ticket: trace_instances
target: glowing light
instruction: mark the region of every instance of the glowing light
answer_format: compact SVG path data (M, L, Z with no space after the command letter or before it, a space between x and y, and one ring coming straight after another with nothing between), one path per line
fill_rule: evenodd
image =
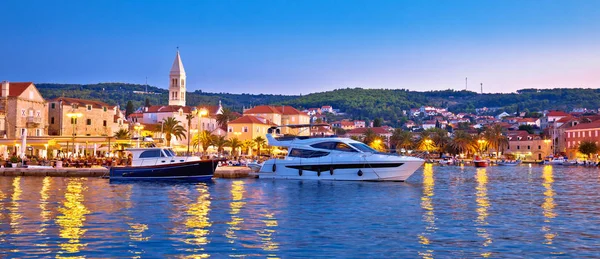
M423 220L426 224L426 231L418 236L420 244L426 246L430 245L431 241L428 236L430 236L436 231L435 220L434 205L432 201L432 197L434 196L434 192L435 180L433 176L433 169L432 164L424 164L423 173L423 194L421 198L421 207L424 211ZM430 259L428 258L433 258L433 249L427 249L423 252L419 252L419 255L423 258Z
M52 182L51 177L45 177L43 180L42 187L40 191L40 205L39 205L41 212L40 214L42 221L40 228L39 232L37 233L41 233L45 232L46 228L49 224L47 223L50 219L50 216L51 212L47 208L49 196L48 192L50 188L51 180Z
M239 224L243 223L244 219L238 216L239 213L245 202L242 201L245 190L244 183L243 181L233 181L231 189L232 198L232 202L230 204L231 212L230 210L231 217L231 221L228 222L229 227L226 231L225 236L230 239L228 243L234 243L237 238L235 231L240 230Z
M21 181L21 177L15 177L12 184L13 186L13 193L11 197L11 205L9 208L9 212L10 226L14 234L19 234L23 231L20 228L20 219L22 218L22 214L19 211L20 203L20 199L22 192L21 185L20 187Z
M553 189L553 185L554 181L553 176L553 168L550 166L544 166L542 176L544 181L543 185L545 189L544 193L543 193L545 197L544 202L541 206L543 210L544 220L545 223L550 223L552 218L556 218L557 214L554 210L556 204L554 199L555 193ZM542 231L545 232L544 236L546 240L544 244L552 244L556 234L550 232L551 230L549 226L542 227Z
M477 184L476 191L476 199L477 207L476 211L478 216L476 221L480 227L477 228L477 235L484 239L483 246L485 247L489 246L492 242L491 236L483 226L488 225L487 219L489 215L488 211L490 204L489 200L487 196L487 186L488 180L486 168L477 168L476 177ZM484 257L488 257L492 254L488 252L484 252L480 254Z
M187 211L188 216L185 222L185 226L190 230L184 233L193 236L193 238L186 239L185 243L197 246L199 247L187 251L196 253L201 252L203 253L193 255L187 258L207 258L211 255L204 253L205 249L203 246L209 243L207 236L209 233L209 228L212 224L208 217L211 203L210 200L210 194L206 184L199 184L197 187L198 196L196 202L190 205Z
M76 178L69 181L65 195L65 200L63 204L58 210L62 215L57 216L56 222L59 226L59 236L64 239L62 243L59 244L64 251L60 251L59 254L66 253L76 253L80 251L82 247L87 245L80 243L80 238L84 235L86 231L83 227L86 219L85 215L90 212L83 203L84 199L83 192L85 188L82 182L84 178Z

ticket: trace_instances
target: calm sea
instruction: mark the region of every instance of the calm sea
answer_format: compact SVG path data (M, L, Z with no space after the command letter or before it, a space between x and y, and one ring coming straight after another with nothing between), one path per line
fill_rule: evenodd
M54 257L117 258L228 258L320 258L455 258L488 257L541 258L562 256L571 258L600 257L600 170L595 168L576 168L544 166L494 167L482 169L425 165L404 183L343 182L243 179L232 180L218 179L209 183L147 183L113 184L99 178L68 178L0 177L0 257L21 258Z

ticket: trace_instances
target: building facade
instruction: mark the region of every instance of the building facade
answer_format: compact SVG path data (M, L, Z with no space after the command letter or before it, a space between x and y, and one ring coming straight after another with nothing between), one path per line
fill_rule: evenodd
M115 124L116 106L109 105L103 102L73 98L59 97L48 102L48 134L54 136L112 136Z
M46 102L32 82L12 82L4 81L2 84L1 93L2 99L0 102L0 110L4 116L4 120L0 124L0 131L1 135L9 139L19 139L25 134L28 136L47 136L47 123Z

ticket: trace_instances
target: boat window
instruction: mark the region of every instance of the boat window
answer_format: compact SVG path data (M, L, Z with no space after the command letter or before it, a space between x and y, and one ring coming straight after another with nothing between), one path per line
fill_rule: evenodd
M149 150L145 151L140 154L139 158L151 158L160 157L161 155L161 154L160 150L156 149L157 150Z
M309 158L313 158L326 156L330 153L328 152L320 151L301 149L295 148L291 150L288 156L291 157Z
M346 152L357 152L357 151L348 145L349 144L338 142L335 147L335 150Z
M164 149L166 155L170 157L175 156L175 153L170 149Z
M327 149L331 150L335 149L336 145L337 142L333 142L329 141L327 142L322 142L310 145L312 146L310 147L322 149Z
M361 143L351 143L352 146L363 152L367 152L376 153L378 152L374 149L370 147L365 144Z

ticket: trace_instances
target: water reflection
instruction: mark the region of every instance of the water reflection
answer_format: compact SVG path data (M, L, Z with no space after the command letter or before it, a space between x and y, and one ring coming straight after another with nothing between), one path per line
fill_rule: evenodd
M12 184L13 188L13 192L11 196L11 204L9 208L9 219L10 223L9 224L12 230L12 234L16 235L21 234L22 230L20 226L21 224L22 214L20 211L20 199L22 194L21 183L21 177L14 177Z
M487 219L489 215L488 211L490 204L487 192L487 186L488 180L486 168L477 168L476 177L477 184L476 191L477 217L476 221L477 225L477 235L484 239L483 248L489 246L492 242L491 235L487 231L486 227L488 224ZM492 254L489 252L482 252L480 256L488 257Z
M265 224L265 228L257 232L259 236L260 236L263 250L271 252L272 251L277 251L279 247L279 244L273 240L273 236L275 233L278 226L278 222L276 218L274 213L266 211L263 217L265 218L261 221ZM269 254L268 257L275 257L275 254Z
M39 207L41 211L40 213L41 219L40 230L39 228L38 233L42 234L46 231L46 227L50 225L48 223L51 219L50 214L51 216L51 212L47 207L49 203L48 200L50 196L48 193L49 191L52 179L51 177L45 177L42 182L42 187L40 191L40 200ZM43 244L39 244L37 245L41 245Z
M186 257L188 258L207 258L211 256L205 252L205 247L209 242L207 237L210 231L209 229L212 224L209 219L208 215L210 211L211 202L208 187L205 183L199 183L196 188L198 195L196 202L190 205L187 211L188 216L185 222L185 225L189 230L185 233L193 237L185 240L185 243L196 246L187 252L200 253Z
M544 233L545 240L545 244L552 244L556 234L551 232L550 225L551 220L555 218L557 215L554 209L556 205L554 198L555 194L553 187L554 180L553 175L553 171L552 166L547 165L543 169L542 178L543 176L543 185L545 189L544 193L544 202L541 206L543 210L544 220L546 224L542 226L542 230L545 234Z
M87 245L81 243L80 239L85 234L84 223L86 219L86 215L90 212L84 205L84 197L83 192L86 188L84 185L85 178L73 178L68 182L65 194L65 199L62 206L57 210L62 214L57 216L56 222L59 227L59 236L64 240L59 244L63 251L60 251L57 257L61 257L61 254L66 253L77 253Z
M230 226L226 231L225 236L229 239L228 242L234 244L237 238L238 238L235 232L240 230L239 224L243 223L244 219L238 215L241 209L245 204L243 200L243 196L245 191L244 181L233 181L231 189L232 201L230 204L230 210L231 220L226 223Z
M431 242L429 237L435 232L436 228L434 206L432 200L433 195L434 197L434 191L435 181L433 175L433 168L431 163L425 163L423 170L423 195L421 199L421 207L424 212L423 216L423 220L426 224L426 231L419 236L419 242L426 247L430 245ZM433 258L433 249L427 249L423 252L419 252L419 255L424 258Z

